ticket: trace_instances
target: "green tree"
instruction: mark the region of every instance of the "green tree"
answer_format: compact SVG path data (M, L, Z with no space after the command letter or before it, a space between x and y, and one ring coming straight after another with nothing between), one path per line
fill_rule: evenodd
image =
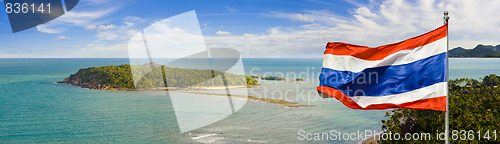
M463 130L469 132L471 129L475 135L474 139L460 140L459 136L457 140L450 139L452 143L500 143L500 138L498 134L500 131L500 120L499 116L500 106L500 81L500 76L492 75L484 76L481 81L463 78L449 81L449 90L450 94L449 98L450 114L449 124L450 128L450 138L453 138L452 133L454 129L458 131ZM431 141L404 140L396 141L386 140L381 143L444 143L436 139L437 132L444 132L444 117L445 113L441 111L429 110L398 109L386 114L386 120L381 120L383 131L395 133L431 133ZM408 131L401 131L402 123L408 123L413 121L414 122ZM483 135L488 131L490 132L489 139ZM478 131L482 131L481 140L479 140ZM496 130L496 140L493 133Z

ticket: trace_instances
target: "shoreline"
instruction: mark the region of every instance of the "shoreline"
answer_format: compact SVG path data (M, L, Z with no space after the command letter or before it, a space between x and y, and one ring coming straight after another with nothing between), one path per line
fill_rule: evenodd
M143 89L135 90L137 89L119 88L107 88L103 89L95 88L90 88L84 87L80 85L75 85L70 83L66 83L61 81L59 82L53 82L56 83L66 84L69 86L79 86L80 88L94 90L115 91L149 91L172 90L217 90L229 88L229 89L242 88L249 88L251 87L260 85L261 84L256 85L252 85L246 86L243 85L239 86L232 86L224 87L226 86L206 87L190 87L186 88L172 87L164 87L149 89ZM223 96L227 96L243 98L248 98L246 99L257 101L280 105L280 106L285 107L291 108L310 107L316 107L316 105L300 105L299 103L295 102L291 102L283 100L276 99L262 98L258 98L253 96L247 95L231 95L214 93L202 92L184 92L182 93L198 94L202 95Z
M115 91L151 91L170 90L217 90L224 89L229 88L227 89L244 88L249 88L251 87L260 85L261 84L253 85L245 85L225 86L220 86L204 87L206 86L200 87L161 87L144 89L128 88L122 88L110 87L102 86L100 85L96 88L87 87L82 85L71 83L66 82L62 81L57 81L59 82L53 82L56 83L66 84L70 86L77 86L81 88L95 90Z
M275 99L262 98L258 98L253 96L247 95L231 95L215 93L199 92L185 92L183 93L197 94L204 95L223 96L237 97L242 98L246 98L250 100L259 101L273 104L277 104L284 107L297 107L295 108L304 107L316 107L316 105L300 105L299 103L295 102L291 102L283 100Z

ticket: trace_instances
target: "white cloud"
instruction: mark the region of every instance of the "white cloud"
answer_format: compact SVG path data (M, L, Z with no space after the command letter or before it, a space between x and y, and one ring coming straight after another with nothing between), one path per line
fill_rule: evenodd
M132 35L140 31L136 28L136 23L142 23L146 21L142 18L136 17L127 17L123 19L123 23L119 24L101 24L97 25L91 24L84 26L85 29L90 30L95 30L97 40L81 46L67 46L68 48L52 51L50 53L44 54L44 57L60 57L61 53L68 57L83 58L81 57L112 58L123 58L128 57L128 54L126 44L125 44ZM61 37L60 40L65 38ZM31 56L34 57L39 57L37 56Z
M39 26L43 27L38 29L40 32L49 33L60 33L72 27L83 27L87 29L92 29L92 25L96 25L108 22L112 19L104 19L109 15L119 9L126 2L118 0L88 0L84 1L80 1L76 7L76 8L53 20Z
M142 18L134 16L128 16L123 19L124 22L137 23L142 23L146 21Z
M500 32L499 34L500 15L497 11L500 1L480 0L473 1L451 0L437 0L425 1L399 0L391 1L387 0L382 2L372 1L367 4L356 4L357 8L349 10L350 15L342 16L328 10L306 10L288 13L282 12L272 12L261 15L277 18L287 19L293 22L301 22L301 26L277 27L271 27L266 32L256 33L252 31L242 34L234 34L224 31L219 31L213 36L205 36L207 47L218 48L224 47L233 48L241 52L243 57L314 57L318 58L322 57L326 43L330 41L339 41L361 45L376 46L396 42L422 34L434 29L442 25L442 12L447 9L450 13L450 48L461 46L465 48L472 48L478 44L493 45L499 44ZM141 20L131 17L123 20L124 24L116 24L115 28L99 31L96 24L94 29L98 31L97 37L102 41L107 40L126 40L137 31L135 25ZM105 49L102 51L110 53L122 47L114 44L92 43L89 47L85 47L89 55L93 54L92 50ZM58 27L45 27L41 25L37 29L49 32L59 32ZM115 57L115 55L102 56L105 57ZM226 34L222 38L219 34ZM119 55L124 53L118 50ZM88 26L93 24L82 25Z
M36 26L36 27L39 32L47 33L51 33L51 34L55 33L59 33L64 31L64 30L59 28L51 27L47 25L40 25Z
M243 37L254 37L256 35L252 34L244 33Z
M356 13L366 17L376 17L377 15L373 13L372 13L370 9L366 7L361 7L357 9L356 12Z
M99 31L96 37L100 40L114 40L119 39L120 36L118 32L112 31Z
M99 26L95 25L89 25L84 27L84 29L91 30L99 29L100 30L105 30L112 29L116 27L116 25L112 24L108 24L110 25L97 25Z
M308 22L313 22L332 23L343 22L347 22L345 17L333 14L332 12L325 10L304 10L305 13L290 13L276 12L276 11L269 13L262 14L260 15L278 18L282 18L289 19L293 21Z
M291 13L284 13L274 12L273 11L272 16L279 18L287 18L294 21L310 22L314 22L314 18L307 14Z
M76 50L71 50L74 57L80 58L126 58L128 55L126 48L123 43L120 42L116 43L105 41L95 41L85 47L73 47L78 51L74 52Z
M96 26L88 26L87 30L88 28L89 30L93 29L97 29L97 33L96 38L98 38L98 40L126 40L139 31L136 27L134 22L139 23L141 23L145 21L141 18L137 17L129 17L131 16L123 18L123 22L122 24L117 26L113 24Z
M85 26L84 29L91 30L93 30L97 28L97 26L95 25L87 25L89 26Z
M103 58L126 58L128 55L127 49L122 42L114 43L112 42L96 41L86 47L80 48L80 52L75 54L77 58L78 57L84 57Z
M295 14L297 15L292 15L291 18L293 20L297 20L307 22L314 22L314 18L311 17L306 15L300 14Z
M125 47L123 42L114 43L100 42L96 42L91 44L79 46L80 45L69 45L59 46L54 48L48 49L17 49L12 51L8 51L3 53L0 53L0 57L7 58L126 58L128 55L127 48Z
M92 29L92 23L98 23L97 20L107 15L114 11L113 7L108 9L98 11L80 12L71 11L54 20L38 26L37 27L40 32L49 33L60 33L72 26L81 26L85 28L86 29Z
M60 36L55 39L59 40L69 40L69 38L65 36Z
M111 29L116 27L116 25L110 24L108 25L101 25L100 24L99 29L106 30Z
M217 31L216 34L219 35L229 35L232 33L225 31Z
M461 46L465 48L472 48L478 44L483 44L496 45L500 43L499 39L500 35L498 27L500 24L500 15L497 11L500 1L490 1L486 0L468 1L455 0L447 1L442 0L426 1L398 0L388 0L381 2L372 1L367 5L356 4L358 7L351 10L349 16L339 16L334 13L323 10L304 10L303 13L293 13L273 12L261 15L287 19L294 21L306 22L306 24L299 26L269 28L267 33L249 35L251 34L235 35L222 37L214 36L206 36L205 38L209 47L232 47L238 50L246 57L321 57L327 42L334 41L339 41L361 45L376 46L392 43L420 35L439 27L443 24L442 19L444 10L448 10L451 16L449 28L450 33L450 48Z
M233 12L237 12L238 10L234 8L232 8L228 6L224 7L230 12L232 13Z
M107 9L98 11L96 11L78 12L70 11L65 14L56 20L62 22L69 23L75 25L85 25L94 20L98 19L107 15L111 13L114 9L113 8L109 8L111 9Z

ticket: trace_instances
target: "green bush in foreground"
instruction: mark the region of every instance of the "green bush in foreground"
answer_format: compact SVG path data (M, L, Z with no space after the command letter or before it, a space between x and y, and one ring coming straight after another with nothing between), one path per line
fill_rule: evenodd
M500 106L500 76L490 75L479 80L462 78L449 81L450 103L449 101L450 111L450 117L449 121L450 133L450 143L500 143L500 120L499 116ZM388 112L386 114L386 120L382 120L382 130L393 133L400 133L401 137L406 133L414 134L415 133L430 133L430 140L401 140L397 141L393 140L380 141L383 143L445 143L436 139L437 133L442 133L445 129L445 123L444 118L445 112L433 110L396 109L392 114ZM488 130L490 135L485 135ZM462 136L464 132L467 137ZM455 136L452 132L455 130ZM496 129L496 137L494 132ZM478 133L480 130L480 137ZM472 139L471 133L474 137ZM464 138L466 140L460 140Z

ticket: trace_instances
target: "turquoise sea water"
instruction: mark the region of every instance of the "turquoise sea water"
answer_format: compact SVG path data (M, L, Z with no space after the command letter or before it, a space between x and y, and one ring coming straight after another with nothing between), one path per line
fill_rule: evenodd
M85 67L126 64L129 59L0 59L0 143L30 143L34 142L51 143L196 143L316 143L355 143L359 141L302 141L298 139L298 131L303 130L309 133L327 133L332 130L347 132L355 132L359 130L380 130L380 123L386 111L365 111L349 109L336 100L332 99L320 99L315 93L315 88L318 84L316 79L321 69L322 59L242 59L247 75L272 75L290 77L301 77L307 79L302 82L286 81L282 82L270 81L261 81L262 85L248 89L248 94L253 96L287 100L307 105L316 105L316 107L302 108L285 108L281 106L257 101L248 101L245 106L234 114L222 120L198 129L184 133L180 133L172 106L170 98L163 93L153 92L133 92L90 90L64 84L54 83ZM474 59L450 59L450 78L478 78L490 74L500 74L500 59ZM223 90L205 90L201 92L218 93L223 93Z

